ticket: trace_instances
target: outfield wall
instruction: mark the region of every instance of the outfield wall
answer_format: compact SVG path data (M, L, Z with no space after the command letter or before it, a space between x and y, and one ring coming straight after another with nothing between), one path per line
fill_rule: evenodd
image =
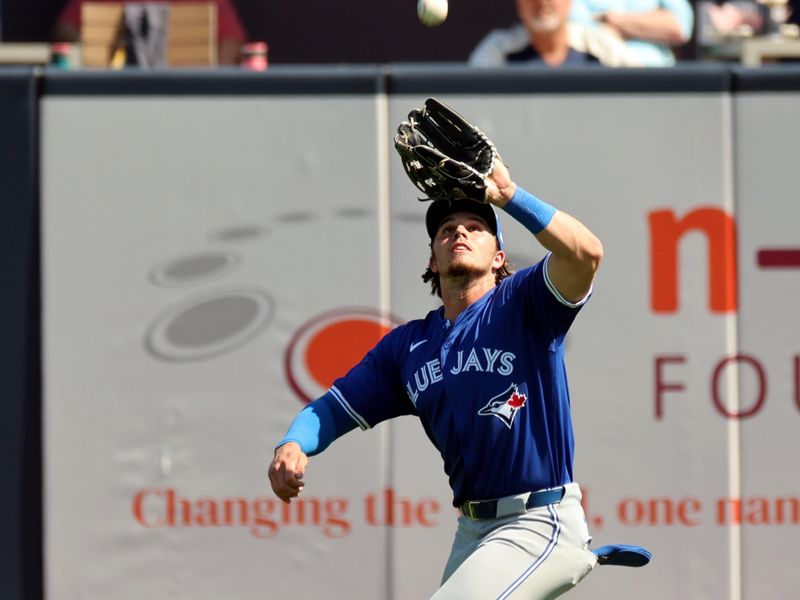
M598 568L571 596L576 597L728 599L781 597L800 582L790 563L800 516L800 490L793 472L800 458L800 320L796 312L800 210L794 180L800 125L800 70L703 68L638 71L486 71L396 65L384 68L271 70L265 73L30 73L38 83L40 200L42 217L44 567L47 598L425 598L436 589L452 538L456 518L439 458L413 417L347 435L310 464L303 501L285 508L270 496L265 475L272 448L298 410L393 325L425 314L437 305L419 278L427 260L424 211L390 144L397 123L431 94L452 104L493 138L519 184L585 222L604 241L605 255L593 297L572 328L567 351L577 440L575 474L583 488L594 544L633 543L649 547L655 559L645 570ZM522 267L543 257L542 248L507 216L502 222L511 264Z

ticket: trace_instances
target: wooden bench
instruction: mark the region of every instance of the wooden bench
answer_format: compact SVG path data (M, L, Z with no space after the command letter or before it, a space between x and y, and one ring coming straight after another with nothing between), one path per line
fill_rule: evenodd
M169 13L165 57L166 65L171 67L217 66L217 6L213 3L180 3L169 5ZM124 10L127 3L107 3L87 2L81 6L81 42L83 66L105 68L113 67L120 68L124 65L125 39L125 25Z

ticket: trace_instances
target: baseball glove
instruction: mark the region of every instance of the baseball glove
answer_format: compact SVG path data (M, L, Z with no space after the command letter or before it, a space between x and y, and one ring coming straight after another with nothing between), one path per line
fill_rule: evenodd
M408 121L403 121L398 128L394 143L406 173L414 185L428 196L422 200L453 200L468 199L486 203L486 185L484 180L491 173L498 154L494 145L481 130L471 124L449 107L434 98L428 98L422 108L410 111Z

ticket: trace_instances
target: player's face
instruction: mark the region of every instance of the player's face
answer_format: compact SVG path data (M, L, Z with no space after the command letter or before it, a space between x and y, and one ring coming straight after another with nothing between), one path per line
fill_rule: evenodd
M432 244L433 254L431 261L431 269L443 276L458 277L468 275L480 276L492 273L502 265L505 254L498 250L496 238L484 220L472 213L458 212L447 217L440 224Z
M548 33L556 30L566 23L570 10L570 0L517 0L517 10L519 18L525 26L535 32Z

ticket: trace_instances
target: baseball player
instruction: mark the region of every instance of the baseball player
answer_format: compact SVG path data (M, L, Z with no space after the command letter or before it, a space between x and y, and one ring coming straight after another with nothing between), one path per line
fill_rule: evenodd
M325 394L302 410L278 445L268 473L273 492L286 503L303 490L308 457L323 451L334 439L357 427L365 430L397 415L415 415L440 453L461 517L436 599L553 598L571 589L599 563L592 551L579 488L573 480L573 431L564 356L564 336L592 292L592 283L603 254L601 242L581 222L528 193L514 182L488 138L450 109L430 98L422 110L413 111L400 127L395 143L410 179L432 199L425 221L432 254L423 278L442 299L441 307L388 333L353 369L337 380ZM508 269L497 208L524 225L548 253L542 261L512 274Z

